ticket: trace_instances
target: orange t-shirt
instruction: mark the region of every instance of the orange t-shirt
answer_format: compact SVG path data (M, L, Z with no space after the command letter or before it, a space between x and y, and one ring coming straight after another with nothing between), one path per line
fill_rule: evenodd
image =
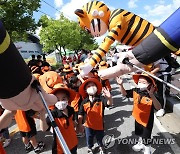
M80 94L78 93L76 93L76 95L74 99L71 103L70 106L73 107L75 112L78 112L79 108Z
M80 107L79 111L79 115L83 115L84 116L86 114L85 126L92 129L97 130L104 130L104 123L103 119L104 115L104 110L107 105L108 107L105 97L101 96L97 96L97 98L96 96L94 100L92 103L89 99L89 98L84 99Z
M148 97L143 96L140 101L140 96L137 92L133 91L133 97L134 101L133 112L132 114L134 118L135 118L137 122L145 127L147 126L149 119L152 107L152 99Z
M0 142L0 154L6 154L5 150Z
M15 115L15 119L18 127L20 131L25 132L30 132L31 130L30 126L29 125L28 120L27 120L25 111L19 110L18 109Z
M61 111L56 108L54 108L51 112L59 129L62 134L67 145L70 150L76 146L77 146L78 142L78 141L74 127L73 119L74 109L72 107L68 106L67 105L68 112L68 116L67 116L61 112L63 111ZM53 148L52 150L56 153L58 154L62 154L63 152L62 148L61 147L60 143L57 137L56 138L55 136ZM56 136L55 133L54 131L54 135Z

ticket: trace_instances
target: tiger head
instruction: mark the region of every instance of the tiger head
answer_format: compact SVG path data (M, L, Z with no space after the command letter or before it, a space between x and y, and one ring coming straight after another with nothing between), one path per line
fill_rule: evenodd
M75 14L79 16L78 17L79 23L82 28L90 33L95 37L98 37L104 34L105 34L108 29L108 24L110 15L110 11L108 7L103 3L98 1L92 1L84 5L82 9L79 9L75 10Z

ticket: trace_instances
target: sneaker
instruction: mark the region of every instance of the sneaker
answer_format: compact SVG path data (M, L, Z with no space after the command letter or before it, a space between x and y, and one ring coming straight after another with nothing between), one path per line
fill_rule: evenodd
M12 139L5 139L4 143L3 141L3 146L4 148L8 146L10 144L11 140Z
M132 147L133 150L137 152L138 152L144 149L144 144L142 142L142 138L140 137L137 144Z
M112 105L107 108L110 110L114 108L114 107L113 103Z
M33 147L30 141L26 146L25 144L25 149L26 153L28 153L33 150Z
M151 154L151 146L149 145L145 146L144 147L144 154Z
M39 153L43 151L45 144L44 142L40 141L37 146L38 147L34 148L34 152L37 153Z
M165 114L165 110L163 109L161 109L157 111L156 114L157 117L161 117Z
M93 154L93 152L92 148L88 148L87 153L89 154Z
M101 154L105 154L105 149L103 147L99 147L99 153Z

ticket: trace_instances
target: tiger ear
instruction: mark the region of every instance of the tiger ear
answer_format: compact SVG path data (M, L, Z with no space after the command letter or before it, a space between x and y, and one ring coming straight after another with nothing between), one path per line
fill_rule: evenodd
M78 16L82 18L85 17L86 12L85 12L81 9L76 9L74 13Z

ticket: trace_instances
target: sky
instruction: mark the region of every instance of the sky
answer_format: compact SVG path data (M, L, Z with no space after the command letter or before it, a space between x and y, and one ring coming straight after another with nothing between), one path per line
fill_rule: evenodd
M119 8L127 10L140 16L149 21L156 26L158 26L164 21L176 10L180 7L180 0L105 0L101 1L103 2L108 6L111 11L115 9L119 9ZM68 18L72 20L77 21L77 17L74 13L75 9L82 8L83 5L90 1L91 0L41 0L41 8L39 8L39 11L34 13L34 18L35 18L37 22L41 16L45 14L51 17L51 18L58 19L61 12ZM96 39L99 44L103 39L105 37L103 36ZM36 33L38 34L40 29L37 29Z

